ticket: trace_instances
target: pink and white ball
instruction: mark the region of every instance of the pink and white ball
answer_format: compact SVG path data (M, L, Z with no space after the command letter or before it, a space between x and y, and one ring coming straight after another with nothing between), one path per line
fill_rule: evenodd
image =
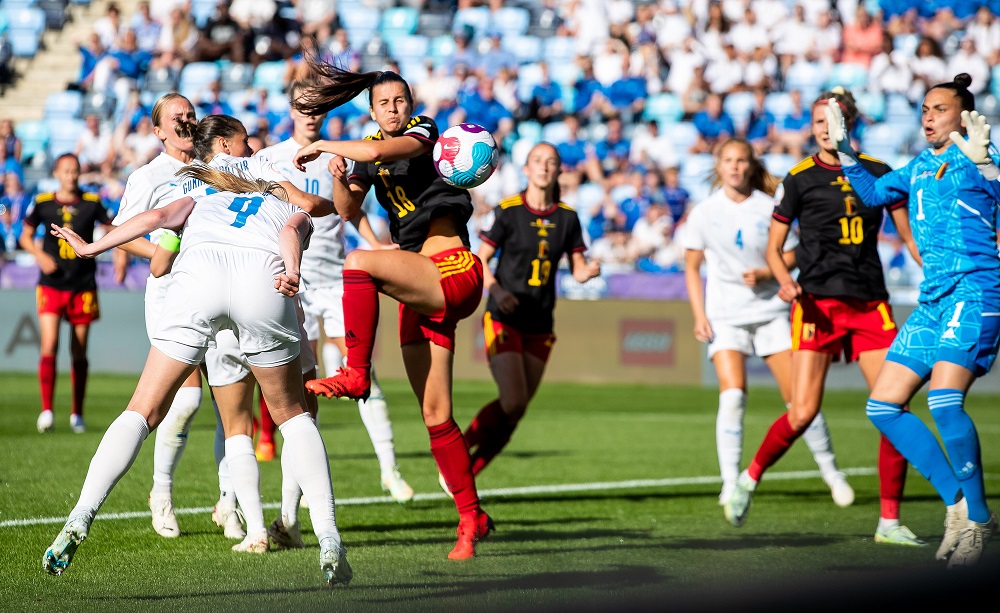
M440 135L434 146L432 154L435 168L445 182L455 187L469 189L483 184L492 174L499 164L499 151L496 143L490 132L478 124L462 123L449 128Z

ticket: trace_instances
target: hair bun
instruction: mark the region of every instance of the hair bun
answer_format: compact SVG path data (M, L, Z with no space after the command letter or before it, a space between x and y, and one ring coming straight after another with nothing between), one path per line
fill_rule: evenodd
M958 86L962 88L967 88L971 85L972 77L967 73L960 73L954 77L953 82Z

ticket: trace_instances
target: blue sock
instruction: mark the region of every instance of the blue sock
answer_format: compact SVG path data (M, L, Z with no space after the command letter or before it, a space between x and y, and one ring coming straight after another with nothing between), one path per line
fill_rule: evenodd
M954 473L967 500L970 520L982 523L989 521L989 510L986 503L984 482L981 467L980 443L975 426L971 418L964 410L964 393L956 389L937 389L928 391L928 402L930 412L936 423L953 468Z
M946 505L954 504L961 488L948 460L941 448L936 437L920 418L907 411L902 411L903 405L880 401L869 398L866 407L866 413L869 419L889 440L920 474L924 476L934 487Z

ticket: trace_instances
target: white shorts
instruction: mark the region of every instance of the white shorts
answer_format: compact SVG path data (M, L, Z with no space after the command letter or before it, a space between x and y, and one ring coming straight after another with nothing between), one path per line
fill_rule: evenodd
M319 325L321 319L323 323L323 332L327 338L341 338L345 336L345 327L343 309L343 282L337 284L308 289L300 292L299 297L305 316L305 331L310 341L318 340L320 336Z
M718 324L712 324L714 336L708 347L708 357L711 358L716 352L724 350L736 350L748 356L754 355L765 357L791 349L791 328L788 316L782 315L769 322L740 325Z
M201 363L210 347L217 348L217 337L222 330L230 330L234 335L238 349L253 366L271 367L289 363L299 355L299 328L294 299L282 295L273 288L274 279L284 267L279 256L258 250L227 247L223 249L196 248L186 252L175 263L156 329L151 339L153 345L174 359L191 364ZM231 346L225 353L233 353Z

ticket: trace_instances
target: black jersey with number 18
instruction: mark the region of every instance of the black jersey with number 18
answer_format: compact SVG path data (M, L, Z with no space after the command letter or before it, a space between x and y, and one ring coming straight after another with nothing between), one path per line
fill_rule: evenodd
M775 194L776 204L772 218L787 225L798 219L800 243L795 252L800 272L797 280L804 292L823 297L847 297L870 301L889 299L878 249L878 236L884 217L884 209L866 207L843 174L841 167L828 165L814 155L793 166ZM892 170L886 164L861 153L861 163L878 178ZM894 209L906 205L904 200L887 208Z
M502 313L491 294L488 299L486 308L494 320L506 323L525 334L543 334L552 332L556 292L555 288L556 270L562 255L585 251L586 247L579 218L575 210L564 204L554 205L546 211L536 211L525 204L522 193L502 200L495 210L493 225L479 233L482 240L500 250L495 276L499 285L516 296L519 303L514 313Z
M439 217L451 216L461 239L466 246L470 245L467 226L473 210L469 191L447 185L433 166L432 151L428 151L412 158L386 162L367 163L349 162L348 180L366 189L374 187L376 199L388 214L391 238L404 250L419 252L426 238L432 220ZM408 136L433 146L439 135L435 122L429 117L413 116L400 137ZM365 140L383 140L382 131L367 136Z

